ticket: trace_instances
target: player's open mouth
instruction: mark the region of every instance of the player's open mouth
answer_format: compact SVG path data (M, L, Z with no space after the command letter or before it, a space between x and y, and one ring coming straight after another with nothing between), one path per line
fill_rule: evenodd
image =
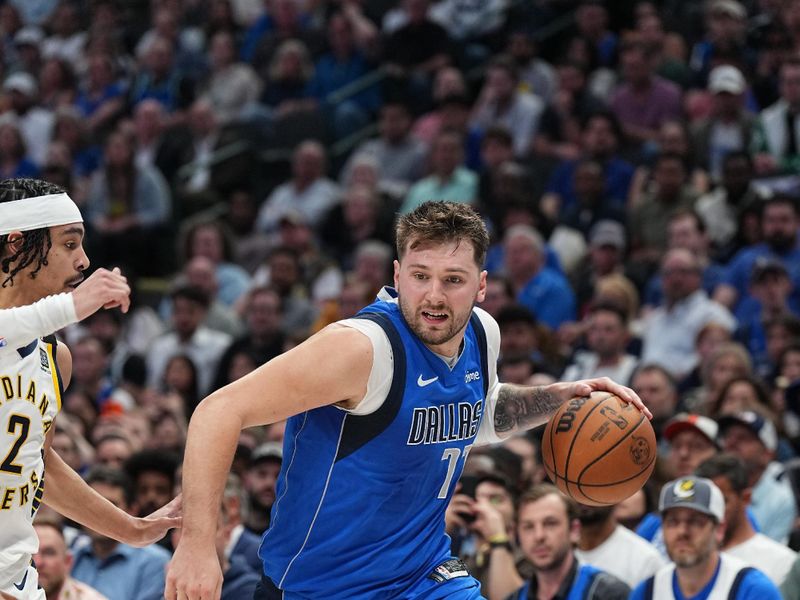
M73 289L76 287L83 281L84 277L82 275L81 277L73 279L67 282L66 286Z
M444 321L448 318L447 314L439 312L427 311L422 311L422 315L427 321L439 323Z

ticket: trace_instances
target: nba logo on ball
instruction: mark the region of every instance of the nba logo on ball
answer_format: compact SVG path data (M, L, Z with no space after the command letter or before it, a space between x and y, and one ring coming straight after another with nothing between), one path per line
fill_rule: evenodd
M556 486L579 503L598 506L615 504L629 497L643 486L654 469L657 445L653 429L648 419L634 406L607 392L594 392L590 396L574 398L564 403L553 415L545 428L542 443L542 460L546 473Z
M640 465L644 465L650 462L651 447L647 440L643 437L636 436L632 436L633 441L630 446L630 454L635 464Z

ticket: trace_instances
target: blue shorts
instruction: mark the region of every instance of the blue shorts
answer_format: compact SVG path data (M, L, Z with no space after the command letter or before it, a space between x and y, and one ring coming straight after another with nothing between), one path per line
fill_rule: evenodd
M402 596L403 600L485 600L480 591L480 583L472 577L461 577L438 583L430 579L425 579L413 588L409 590ZM293 600L293 596L278 589L269 577L263 576L257 587L252 600Z

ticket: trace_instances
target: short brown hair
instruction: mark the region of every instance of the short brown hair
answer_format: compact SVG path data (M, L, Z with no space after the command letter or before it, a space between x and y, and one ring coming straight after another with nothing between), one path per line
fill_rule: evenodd
M471 207L466 204L440 201L430 201L422 204L410 213L399 218L396 227L397 256L401 259L407 250L428 244L440 244L454 242L468 241L473 245L475 261L479 268L483 267L489 243L489 236L485 225L479 214Z
M536 502L549 495L556 495L564 504L569 523L578 518L578 507L576 502L565 494L558 488L554 484L543 482L534 485L521 495L519 499L517 512L521 511L524 506Z

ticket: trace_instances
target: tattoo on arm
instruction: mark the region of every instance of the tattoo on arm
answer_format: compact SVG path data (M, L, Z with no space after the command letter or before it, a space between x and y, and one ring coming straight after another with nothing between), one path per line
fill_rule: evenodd
M495 430L499 435L516 430L525 430L544 423L562 403L561 399L541 387L527 387L504 384L499 389L495 410Z

